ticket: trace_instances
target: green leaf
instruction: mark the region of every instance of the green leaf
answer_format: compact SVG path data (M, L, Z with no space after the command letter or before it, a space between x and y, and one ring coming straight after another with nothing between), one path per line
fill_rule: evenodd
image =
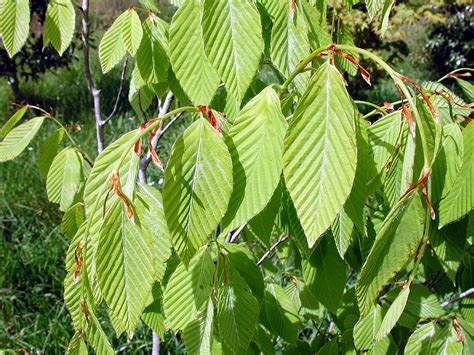
M139 0L140 3L147 9L149 9L155 12L156 13L160 13L160 11L157 5L158 0Z
M270 240L275 227L275 221L280 211L281 206L282 202L282 194L281 183L275 191L271 199L265 208L258 214L249 221L247 227L251 232L265 247L270 248ZM305 240L305 244L307 244Z
M440 219L439 228L440 228L459 219L473 209L474 203L474 131L474 123L470 122L463 131L463 160L461 168L447 194L442 197L439 206L439 213Z
M94 313L94 307L91 303L92 299L88 277L83 276L87 272L83 266L76 280L75 273L76 263L75 259L77 250L80 244L86 241L87 234L87 223L84 223L81 227L72 241L68 250L66 260L66 268L68 273L64 283L64 299L73 321L75 332L84 333L88 342L97 354L115 354L97 318ZM86 262L91 260L86 257ZM84 251L81 255L84 256Z
M459 78L455 78L457 82L463 91L469 102L474 102L474 85L471 83L465 80Z
M214 311L214 306L212 302L208 301L203 310L199 315L197 319L189 323L184 330L183 337L185 343L189 354L212 354L213 325Z
M284 141L287 125L280 108L280 100L272 88L268 87L250 101L239 114L226 138L226 142L232 158L233 166L233 179L234 185L228 209L222 221L223 233L227 233L239 227L242 223L246 222L263 210L270 200L280 181L283 164L283 155Z
M325 344L322 348L318 350L318 354L323 355L330 355L339 353L339 349L338 338L333 338L332 340Z
M86 345L82 336L78 336L78 334L74 334L74 335L69 344L68 347L67 351L67 355L88 355L88 350Z
M27 105L22 107L17 111L16 111L14 115L10 117L10 118L4 125L0 131L0 139L3 139L16 125L24 116L27 111L28 111L29 107Z
M76 202L77 202L81 188L85 180L86 176L83 157L74 148L68 147L61 151L54 159L49 170L46 181L46 185L48 197L49 200L54 203L59 203L61 211L65 211Z
M218 314L219 334L225 345L231 349L235 353L241 350L246 350L253 337L259 312L259 304L256 298L252 294L249 287L245 281L236 270L231 268L227 270L228 276L227 283L223 289L221 298L218 307Z
M344 210L341 210L337 216L331 227L331 230L334 237L336 247L339 254L343 259L346 252L353 240L354 226L353 222Z
M366 3L366 7L368 11L370 21L379 16L383 8L385 0L367 0Z
M192 256L203 244L209 235L218 225L227 208L232 188L232 162L227 148L220 136L206 120L200 117L192 124L174 144L169 162L165 172L165 182L163 192L163 200L166 217L176 251L183 260L188 261Z
M39 169L43 177L47 177L50 167L58 152L63 138L65 133L64 129L61 128L57 130L44 141L41 146L38 153L38 159Z
M132 148L138 137L137 129L125 134L110 145L102 152L96 160L87 180L84 190L84 203L88 222L87 233L87 252L89 260L95 260L95 256L99 240L99 231L104 221L103 214L105 199L110 188L113 169L119 172L120 184L125 195L132 199L136 183L136 178L138 170L138 157L134 152ZM100 290L97 283L96 267L94 262L87 263L87 265L90 281L96 297L96 301L100 301ZM115 193L111 193L111 197L115 197ZM122 165L118 165L123 158ZM108 207L111 205L109 200Z
M61 230L65 235L71 239L75 236L85 219L85 215L84 206L82 203L77 203L70 207L66 212L63 217L61 224Z
M132 188L127 191L124 191L126 195L132 195L133 189L135 185L136 168L135 164L137 160L133 158L137 155L130 148L138 138L139 131L135 130L125 134L107 147L97 158L91 171L84 190L84 200L86 208L86 214L89 220L98 215L102 218L102 209L107 193L110 188L112 173L114 169L119 171L120 183L123 188L129 179L133 182L129 184ZM120 168L118 164L122 156L126 156Z
M166 264L172 253L172 246L170 233L165 218L161 194L157 189L150 187L145 184L140 183L137 188L136 195L134 202L141 215L141 222L143 227L152 238L152 245L154 248L153 254L155 259L156 267L156 272L154 276L155 280L161 281L166 271Z
M271 57L273 62L280 72L287 77L294 70L301 60L307 56L310 48L306 32L306 28L303 22L302 17L298 16L292 17L290 13L292 4L290 1L282 0L274 0L272 6L274 6L272 13L274 17L271 38ZM301 95L304 92L310 78L310 73L306 72L297 76L293 82Z
M430 225L430 244L446 274L454 284L456 281L456 274L463 258L466 241L466 226L463 220L449 225L439 230L436 221Z
M43 117L36 117L18 126L10 131L6 136L0 143L0 162L12 160L18 156L30 143L40 128L45 118Z
M463 354L463 343L457 341L457 334L451 321L443 327L439 327L434 323L428 323L417 329L410 337L405 348L405 354Z
M44 46L51 43L61 56L71 43L74 34L75 24L75 13L73 3L69 0L52 0L48 5L47 9L44 32L43 36Z
M351 192L344 206L344 213L351 219L355 226L362 235L366 235L366 221L365 206L368 193L368 186L367 186L371 171L373 170L373 162L370 158L369 153L368 136L367 129L368 123L362 119L360 116L356 119L357 139L357 164L354 181Z
M332 39L326 27L326 15L320 13L320 11L311 5L308 1L304 0L305 1L301 1L302 5L303 12L302 13L304 17L306 24L308 32L308 39L310 44L313 49L324 47L331 43Z
M218 86L220 81L219 77L207 58L204 51L204 44L201 33L201 26L202 4L202 0L187 0L177 11L172 20L170 28L170 61L177 78L181 84L184 90L194 104L198 105L201 104L208 105L211 101Z
M97 354L111 355L115 354L99 321L94 313L90 311L89 316L90 320L86 332L86 337L88 341Z
M207 248L202 248L190 261L188 267L183 262L179 265L172 275L164 293L164 309L166 317L166 324L175 331L184 330L187 325L196 318L203 305L207 303L211 296L211 287L214 265L210 254Z
M381 307L377 303L372 309L366 316L362 316L356 324L355 323L353 334L354 340L354 344L357 350L361 351L368 350L372 349L374 343L373 341L378 330L379 329L383 319Z
M222 246L226 250L226 254L230 267L237 271L241 275L245 275L245 280L251 289L254 296L259 299L263 298L264 290L264 285L262 273L260 269L256 264L256 261L252 253L246 248L239 245L227 243L223 243Z
M124 14L125 14L122 25L122 35L123 41L125 48L133 58L137 52L143 37L143 30L142 26L141 21L137 13L133 8L129 8Z
M337 31L336 35L338 44L349 45L354 46L354 39L349 26L341 20L340 20ZM336 55L336 62L337 66L341 68L349 74L353 76L357 75L358 68L356 64L343 57L339 55ZM359 60L359 56L358 53L349 50L345 52L353 57L357 60Z
M166 331L166 329L163 312L163 299L161 285L158 283L154 283L152 290L152 301L144 310L141 318L153 331L161 337L163 337Z
M404 126L404 122L400 112L396 111L383 117L368 128L369 150L370 158L375 164L377 174L382 174L386 167L388 161L394 152L397 140Z
M128 15L128 11L123 13L115 20L110 28L106 32L102 38L99 47L99 56L103 73L107 73L109 71L114 67L122 60L126 53L126 49L122 33L122 30L125 25L126 18Z
M128 334L132 333L145 307L153 284L155 264L152 234L141 225L142 210L136 209L135 221L130 220L127 216L127 208L121 199L115 198L105 216L104 222L100 231L100 238L96 258L98 280L105 299L114 314L124 325Z
M382 322L375 336L375 341L379 341L388 335L396 324L398 320L402 314L405 308L410 292L410 287L408 286L402 290L398 296L390 306L387 312L384 317Z
M20 51L28 38L30 26L30 11L29 0L3 0L0 4L0 34L2 38L4 46L10 58Z
M309 258L312 254L316 246L310 247L308 246L308 242L302 226L299 219L295 208L293 202L290 197L288 191L287 193L286 188L283 192L282 201L282 207L280 213L280 217L282 225L284 232L289 234L296 245L298 249L304 257Z
M332 223L343 206L351 190L355 175L357 158L356 135L354 116L354 109L351 99L346 90L341 76L337 69L327 62L317 72L312 79L308 89L302 98L290 122L288 133L285 140L284 171L285 181L310 247L314 245Z
M261 30L260 16L254 2L250 0L205 0L203 18L203 37L207 56L225 84L228 90L237 101L241 102L259 66L260 60L263 53L264 45Z
M385 0L384 2L384 6L382 12L381 31L381 33L382 37L385 33L388 27L389 19L390 14L393 8L396 3L394 0Z
M395 157L390 158L388 163L386 165L386 169L381 173L385 173L383 184L383 191L390 207L393 207L400 199L414 182L415 161L416 143L412 135L408 133L407 125L402 133L402 135L399 147Z
M438 326L434 322L430 322L421 326L421 327L415 330L408 340L407 344L404 351L405 354L429 354L431 349L431 345L434 339L434 336L438 329Z
M455 180L462 166L463 146L463 136L458 124L454 123L443 126L443 137L440 151L433 165L432 172L432 193L431 198L433 203L438 202L442 197L447 195Z
M412 284L410 287L410 294L407 301L405 308L405 313L409 313L414 316L418 318L435 318L440 317L445 314L444 310L441 306L439 301L435 295L428 290L425 286L416 284ZM385 295L384 298L391 302L395 301L397 293L391 291ZM395 292L399 290L394 289Z
M282 287L275 283L271 282L266 285L264 300L264 304L266 317L269 323L268 325L273 332L291 344L296 344L299 322L298 311L291 299Z
M465 320L459 318L459 322L462 328L464 337L464 352L466 353L470 353L472 354L474 350L474 324Z
M375 242L362 268L359 279L356 285L357 298L361 315L367 315L372 307L375 300L378 294L386 284L390 281L409 259L414 257L418 246L422 238L424 230L424 210L419 197L416 193L413 192L402 200L393 208L385 219L377 234Z
M460 123L464 120L463 116L469 116L472 112L472 108L468 107L465 101L442 84L438 82L427 82L422 85L424 89L435 94L430 97L430 99L441 119L444 125L453 123L453 120ZM455 102L451 102L452 99Z
M339 254L331 237L327 235L319 244L309 259L303 261L303 276L306 284L317 299L331 312L335 314L341 303L346 283L346 266Z
M168 49L168 33L168 24L154 15L150 15L143 25L143 38L137 53L137 66L141 76L145 82L152 83L166 82L168 78L168 73L169 63L167 51Z

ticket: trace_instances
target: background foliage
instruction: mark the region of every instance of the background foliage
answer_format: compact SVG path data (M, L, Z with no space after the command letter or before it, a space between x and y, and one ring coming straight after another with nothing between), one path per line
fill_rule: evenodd
M18 161L0 165L2 211L1 228L4 239L1 248L3 275L1 292L3 321L0 338L4 347L55 351L66 348L72 335L71 322L62 301L63 263L68 241L57 228L62 216L55 207L48 204L43 186L44 178L38 172L35 156L39 147L32 147ZM473 65L469 42L472 38L472 6L443 4L421 7L416 2L397 6L389 26L400 29L400 33L387 32L391 35L382 38L378 32L378 24L367 25L367 16L362 7L347 14L355 43L362 47L374 48L398 70L420 81L437 78L458 67ZM24 63L14 66L35 75L18 75L18 88L11 78L3 84L0 99L5 121L14 110L9 101L26 102L44 107L52 107L65 122L81 124L82 130L76 134L83 146L93 155L94 140L90 118L91 103L82 73L80 53L73 46L63 59L48 59L48 49L43 53L41 46L32 44L23 49L25 58L34 58L31 53L38 56L40 64ZM376 78L373 89L362 89L361 79L351 78L349 88L356 97L377 103L399 99L392 85L376 68L366 65ZM423 267L430 276L429 286L444 300L452 290L452 281L456 274L445 273L446 266L432 267L439 262L433 257L424 261ZM308 323L308 334L300 334L301 338L315 348L326 342L326 335L332 324L324 311L308 309L308 314L317 313L317 317ZM269 284L264 293L267 314L275 314L280 306L275 300L302 286L283 276L276 280L279 284ZM136 127L140 121L140 115L128 110L126 105L121 105L119 115L108 129L108 140L112 142L122 134ZM98 60L93 60L96 80L100 83L105 104L112 107L119 82L120 70L115 68L108 76L99 75ZM148 330L141 324L130 342L124 336L114 341L115 348L126 351L144 349L149 351L150 343ZM275 265L278 274L292 273L293 256L286 245L282 245L278 250ZM286 323L284 327L271 330L281 335L280 350L286 346L285 341L295 342L296 327ZM161 143L162 160L167 161L167 152L171 152L171 144L187 125L186 121ZM110 26L110 13L94 20L97 25L94 35L96 47L104 29ZM169 334L163 340L163 350L184 351L182 341ZM329 251L322 253L332 261L337 259L337 245L323 245ZM291 315L295 313L288 299L285 311L290 322L298 323ZM155 172L148 179L159 185L161 173ZM163 18L169 18L174 8L167 5L163 11ZM359 265L361 255L350 255L353 265ZM113 339L114 329L107 324L108 339ZM325 350L330 352L335 342L328 342ZM453 33L466 33L455 37L460 41L453 43ZM106 310L99 310L99 316L106 319ZM24 171L25 178L18 179L18 171ZM415 40L409 33L417 33L421 37ZM461 262L464 268L471 262L467 259ZM415 70L412 66L413 62L421 63ZM314 284L319 283L318 275L314 275ZM269 75L262 67L261 76ZM456 93L462 94L458 87L453 86ZM315 256L308 263L319 262ZM332 305L322 302L330 311ZM308 345L299 341L298 346L303 347ZM373 201L374 208L379 208L377 201ZM401 340L407 334L397 334ZM126 8L119 5L119 13ZM239 284L239 277L235 276L235 283ZM446 328L434 329L442 333ZM391 302L396 296L386 297ZM53 67L63 67L49 72ZM466 280L462 286L470 286ZM448 53L445 48L452 48Z

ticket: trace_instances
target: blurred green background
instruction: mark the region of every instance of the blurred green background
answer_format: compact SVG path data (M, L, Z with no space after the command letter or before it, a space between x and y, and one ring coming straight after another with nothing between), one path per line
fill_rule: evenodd
M41 131L32 146L16 160L0 165L0 348L25 349L42 353L64 353L72 334L71 321L62 299L65 255L69 242L60 231L61 214L56 206L48 203L43 180L35 160L40 143L54 130L53 126ZM398 2L385 37L380 36L377 23L369 24L363 3L356 6L353 11L340 14L345 22L350 24L356 45L375 50L400 72L420 82L437 79L452 70L462 67L473 67L474 6L463 2L430 2L415 0ZM7 58L4 50L0 48L0 127L15 110L15 104L34 104L54 112L64 123L81 124L81 131L70 132L95 157L95 132L91 102L82 71L81 46L78 36L63 58L57 58L51 50L42 51L41 36L33 36L24 50L13 61ZM367 87L358 76L349 79L349 89L355 98L378 104L399 99L395 86L376 68L365 62L373 76L373 87ZM124 11L131 2L121 0L94 1L91 5L94 48L96 48L104 30L120 11ZM140 121L128 102L128 83L126 83L117 115L105 130L107 144L125 132L137 127ZM93 75L102 93L103 110L106 114L113 105L119 84L121 68L117 68L105 76L101 75L96 49L92 52ZM151 332L141 324L132 339L115 339L113 346L121 352L151 352ZM184 120L161 141L159 150L165 160L172 143L185 126ZM169 334L163 340L161 352L184 353L180 340ZM164 19L171 19L174 7L165 3L160 5ZM48 3L44 1L35 1L33 6L40 14ZM160 175L154 172L150 179L159 185ZM113 329L108 326L109 339L113 339Z

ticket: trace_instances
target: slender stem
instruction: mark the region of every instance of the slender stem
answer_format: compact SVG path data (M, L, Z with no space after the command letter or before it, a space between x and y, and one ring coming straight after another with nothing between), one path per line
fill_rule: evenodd
M375 108L374 112L375 111L378 111L386 114L387 112L387 110L383 107L377 105L367 101L359 100L355 100L354 102L359 105L364 105L369 106Z
M112 111L106 119L101 122L102 127L103 126L109 122L113 117L117 111L119 106L120 100L124 85L126 73L128 62L128 57L124 62L123 69L122 69L119 87L114 106Z
M275 251L277 247L289 239L289 236L285 236L279 240L274 244L271 247L260 259L257 263L257 266L260 266L265 260L267 258Z
M440 82L450 77L450 75L455 73L457 72L464 71L468 71L473 72L474 70L473 68L459 68L457 69L452 71L444 76L437 81Z
M80 151L86 161L92 166L93 166L93 160L84 149L83 147L76 142L72 136L60 121L52 115L48 113L44 110L38 107L29 105L31 106L30 107L41 111L44 113L46 118L50 119L58 125L63 130L73 146L78 150Z
M397 72L390 67L387 63L377 56L369 51L354 46L348 45L336 45L335 48L336 49L344 51L349 51L358 53L367 57L382 67L389 75L397 86L399 87L409 103L414 115L416 124L417 124L419 131L422 145L423 149L424 161L425 167L430 167L431 164L428 152L427 136L414 100L404 81L400 78Z
M304 71L304 70L309 63L315 59L318 55L328 49L326 45L325 47L321 47L312 52L309 56L300 61L300 62L292 73L288 76L287 80L283 83L280 89L282 92L287 91L289 86L294 79L295 79L297 75Z

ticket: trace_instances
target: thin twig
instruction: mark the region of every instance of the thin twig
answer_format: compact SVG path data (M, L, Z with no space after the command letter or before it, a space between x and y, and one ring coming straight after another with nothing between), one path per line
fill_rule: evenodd
M273 254L277 247L289 239L289 236L285 236L282 238L274 244L271 247L260 259L257 263L257 266L260 266L265 260L267 258L272 254Z
M448 305L458 301L473 294L474 294L474 288L471 288L461 293L456 297L450 300L448 300L442 303L441 306L444 307L448 306Z
M106 125L113 117L116 113L118 109L121 97L123 91L126 73L128 62L128 57L124 62L123 68L121 74L119 90L118 91L113 109L112 111L106 119L101 122L102 126Z
M171 118L167 125L161 128L153 138L151 142L153 149L157 149L156 148L160 139L164 134L182 115L182 113ZM152 155L149 150L144 157L140 160L139 165L139 180L143 182L147 181L146 180L146 171L152 159ZM174 96L171 91L169 91L160 109L159 116L160 118L168 112L171 104L174 98Z
M241 233L245 227L246 227L247 223L243 223L233 234L231 233L230 232L226 239L226 242L230 243L234 243L235 241Z
M100 90L97 89L93 81L90 64L90 54L89 21L89 0L82 0L82 30L83 52L84 59L83 62L84 66L83 67L88 89L93 99L94 111L96 126L96 136L98 148L98 152L101 153L104 148L104 138L102 121L100 103Z

